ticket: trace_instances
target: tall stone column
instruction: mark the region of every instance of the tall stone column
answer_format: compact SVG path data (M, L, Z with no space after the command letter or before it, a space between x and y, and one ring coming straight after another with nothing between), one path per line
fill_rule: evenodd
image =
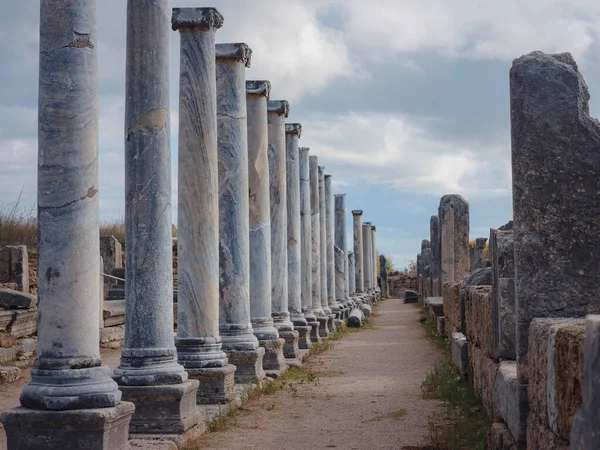
M381 295L385 298L389 297L389 290L386 264L387 266L387 259L385 255L380 255L380 269L381 291Z
M228 364L227 355L223 352L219 330L219 306L218 227L218 173L215 40L216 30L222 26L223 18L215 8L177 8L173 10L172 28L180 33L180 78L178 172L178 285L177 302L178 320L176 344L179 363L185 367L190 377L201 381L197 394L197 404L226 402L233 398L233 391L235 366Z
M362 247L363 255L363 273L365 290L367 293L371 293L373 289L372 278L373 273L372 268L373 259L372 256L372 230L370 222L364 222L362 226L363 248Z
M268 115L268 150L271 234L271 296L272 316L280 337L285 341L283 350L285 359L295 359L299 356L298 339L299 335L290 319L289 306L288 283L287 226L287 181L286 172L287 168L285 120L289 111L289 104L286 100L269 101L267 105Z
M326 208L325 193L324 166L318 166L318 174L319 208L320 252L320 264L321 272L320 276L321 286L320 294L321 300L321 306L327 319L326 326L320 329L321 337L328 337L330 332L333 332L335 316L329 307L328 300L327 260Z
M355 292L360 295L365 293L366 286L364 282L363 271L363 235L362 218L363 210L352 210L353 220L354 252L355 270Z
M440 292L443 292L443 287L445 283L453 281L459 282L470 273L469 242L469 205L463 197L453 194L443 196L440 201L439 211L440 233L440 281L439 286Z
M310 337L311 328L308 324L303 312L302 293L303 289L302 266L303 261L302 257L303 233L301 210L301 188L308 183L300 179L300 152L298 144L301 134L302 126L298 123L292 124L286 124L286 173L287 195L287 248L288 270L288 302L290 314L290 318L294 325L294 329L300 334L298 344L301 349L309 349L311 344ZM306 155L306 163L308 163L308 155Z
M432 253L431 266L431 276L430 287L432 297L437 297L441 296L441 292L439 288L440 253L440 238L439 221L438 216L431 216L430 221L430 240Z
M350 295L352 296L351 300L354 304L359 299L355 296L356 290L355 286L357 285L356 280L355 254L354 252L348 252L347 256L348 266L349 283L350 289Z
M372 255L373 259L372 266L373 277L372 278L373 288L376 292L380 292L377 281L379 275L377 270L379 259L377 255L376 240L376 227L372 225L371 237L372 251Z
M98 103L96 0L60 1L41 0L40 5L40 35L38 133L38 182L39 271L38 287L39 291L38 346L31 381L23 387L20 400L22 406L4 412L1 417L6 432L8 450L70 448L74 442L83 442L87 447L102 448L103 442L110 439L115 449L128 449L128 427L134 408L131 403L121 401L121 393L111 377L109 368L101 363L99 351L99 288L100 259L98 213Z
M312 227L312 207L311 178L309 148L302 147L299 149L300 155L300 187L301 203L300 207L301 217L301 274L302 282L301 289L302 309L308 324L311 328L311 341L320 342L320 337L318 331L319 324L313 304L313 250Z
M283 352L284 340L280 338L272 317L271 280L271 233L270 210L270 184L268 154L268 122L267 104L271 87L270 82L262 80L246 81L247 128L248 132L248 157L250 249L249 255L250 263L250 309L253 332L259 341L259 345L265 349L263 360L263 370L279 375L287 369Z
M327 284L328 302L329 308L337 319L339 317L340 307L336 300L335 281L334 254L334 220L333 203L332 180L332 176L328 174L324 175L325 189L325 201L326 223L326 243L327 265Z
M319 181L318 156L309 156L310 172L311 220L311 243L312 265L312 308L319 324L319 330L312 330L311 338L315 339L315 334L321 336L321 330L327 329L327 323L328 319L322 307L321 292L321 247L320 216Z
M263 364L264 348L258 346L258 341L253 332L250 309L249 217L248 147L245 70L250 65L251 49L245 44L216 44L217 115L219 187L219 254L220 276L220 330L223 346L231 362L236 366L235 381L239 383L256 382L264 378Z
M335 243L334 247L337 259L338 248L340 253L340 266L338 271L336 258L336 287L335 294L339 309L343 311L343 317L349 309L350 279L347 254L348 250L347 246L346 227L346 194L338 194L334 196L334 204L335 212L334 227Z

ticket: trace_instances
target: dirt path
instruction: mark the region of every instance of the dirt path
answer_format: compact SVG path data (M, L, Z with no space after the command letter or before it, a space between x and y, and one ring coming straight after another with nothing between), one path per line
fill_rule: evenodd
M429 442L429 420L443 415L443 409L439 402L421 399L421 383L434 366L439 353L427 338L419 322L420 315L417 308L403 304L401 300L392 299L381 302L372 321L372 327L349 333L343 340L334 342L335 349L313 358L303 375L286 381L285 389L252 401L247 409L229 420L231 424L222 432L205 434L196 444L202 449L324 449L328 448L351 449L424 449Z

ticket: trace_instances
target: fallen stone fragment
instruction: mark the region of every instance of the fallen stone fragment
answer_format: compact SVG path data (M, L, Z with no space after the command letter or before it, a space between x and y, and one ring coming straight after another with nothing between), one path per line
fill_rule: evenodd
M347 322L348 327L360 327L362 323L364 315L362 311L358 308L354 308L350 313Z
M15 290L11 289L0 289L0 307L6 309L25 309L32 308L37 306L37 297L33 295Z

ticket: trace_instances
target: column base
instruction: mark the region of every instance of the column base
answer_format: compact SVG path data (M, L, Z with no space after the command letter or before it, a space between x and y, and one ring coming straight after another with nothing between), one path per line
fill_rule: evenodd
M299 348L298 344L299 338L299 332L295 330L280 330L279 332L280 338L284 338L285 342L283 349L284 357L287 359L294 359L299 357Z
M320 343L321 341L321 337L319 331L320 326L320 322L317 320L313 321L307 323L311 326L310 340L311 338L312 344Z
M319 336L322 338L328 338L330 333L328 326L329 318L328 316L320 316L322 317L317 317L317 318L319 325Z
M170 385L144 386L120 386L124 400L134 403L135 409L129 428L131 434L182 434L201 420L200 412L196 406L196 395L199 385L199 380L189 380L183 383Z
M336 315L332 313L328 315L328 327L331 334L335 333L336 329L336 323L335 325Z
M196 404L200 405L209 404L225 404L231 401L235 398L235 383L234 376L236 369L235 365L228 364L222 367L188 369L189 378L200 382L196 398Z
M288 365L286 363L283 350L285 344L285 340L281 338L277 339L259 340L259 345L266 350L263 359L263 369L269 378L279 378L288 369Z
M8 450L61 450L75 448L84 448L88 450L126 450L131 449L128 440L130 423L135 407L131 402L120 402L115 407L80 410L52 411L35 410L23 407L14 408L4 412L0 417L6 432Z
M309 350L312 345L311 336L311 332L312 328L309 324L305 326L295 326L295 330L299 333L298 345L299 349Z
M263 358L265 353L265 349L261 347L254 350L225 350L231 363L236 366L236 369L234 378L236 383L258 383L266 377L263 367Z

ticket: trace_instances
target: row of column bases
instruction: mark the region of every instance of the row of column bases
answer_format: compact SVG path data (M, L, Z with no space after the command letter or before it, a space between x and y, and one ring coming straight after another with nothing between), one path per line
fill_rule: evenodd
M229 402L234 394L234 383L260 383L270 371L275 377L290 365L300 365L299 349L307 349L341 325L352 307L377 298L375 227L362 222L362 211L354 211L354 252L347 252L345 194L335 195L335 211L332 206L332 180L306 148L298 148L302 125L284 123L290 107L286 101L269 101L269 81L245 81L245 68L250 66L251 50L246 44L215 44L215 31L222 26L223 18L215 8L174 8L171 24L181 37L178 185L178 335L173 339L172 245L169 106L168 0L128 1L125 151L126 218L126 329L120 364L113 376L100 359L98 329L99 256L98 223L98 119L96 0L41 1L40 33L38 204L39 246L39 310L38 347L31 380L22 390L20 407L2 413L9 449L100 448L127 449L129 433L181 435L200 421L197 404Z

